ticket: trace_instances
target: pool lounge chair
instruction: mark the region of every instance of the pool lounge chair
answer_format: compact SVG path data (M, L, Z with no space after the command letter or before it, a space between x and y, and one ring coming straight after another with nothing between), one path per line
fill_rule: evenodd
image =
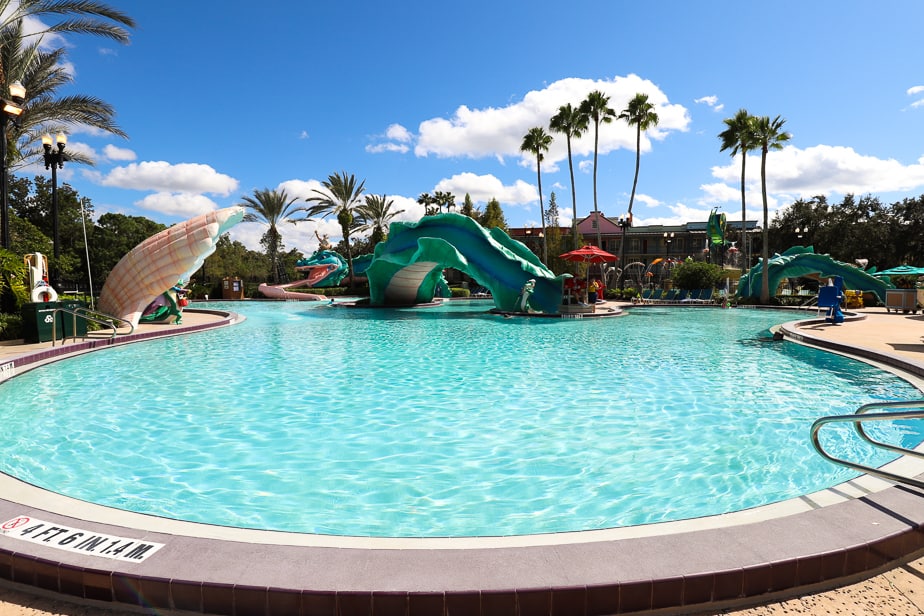
M673 288L668 290L661 300L660 299L661 303L674 303L679 292L679 289Z
M707 289L701 289L698 297L696 301L698 303L705 304L714 303L713 297L714 293L714 288L709 288Z
M700 294L701 290L697 289L695 290L690 290L687 296L682 301L682 303L688 304L697 302Z
M658 302L661 298L663 290L659 288L652 291L649 297L646 299L642 298L644 303L651 303Z
M681 289L675 297L674 299L674 303L682 303L686 301L690 295L690 290L686 289Z

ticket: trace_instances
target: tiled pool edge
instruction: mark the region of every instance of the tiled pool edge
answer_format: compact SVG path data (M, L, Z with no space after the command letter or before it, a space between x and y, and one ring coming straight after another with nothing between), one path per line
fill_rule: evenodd
M924 550L920 492L895 486L873 494L804 513L727 528L610 541L464 550L438 549L395 549L373 550L275 545L265 546L149 532L142 539L167 543L164 553L144 563L103 562L97 557L61 552L41 545L21 544L0 534L0 579L76 598L139 607L233 615L320 614L606 614L672 610L687 613L769 601L776 597L833 586L878 573ZM0 498L0 521L22 514L101 532L137 537L139 531L72 518L55 512L23 509L23 505Z

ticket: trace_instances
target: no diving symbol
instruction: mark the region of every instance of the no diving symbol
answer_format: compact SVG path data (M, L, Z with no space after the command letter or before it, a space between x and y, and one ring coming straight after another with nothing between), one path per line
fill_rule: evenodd
M0 526L0 530L9 531L31 522L29 517L22 516L17 518L12 519L5 522Z

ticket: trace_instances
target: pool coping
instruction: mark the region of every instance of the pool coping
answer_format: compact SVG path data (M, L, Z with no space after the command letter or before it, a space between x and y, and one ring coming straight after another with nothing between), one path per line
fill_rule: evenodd
M0 533L0 579L82 600L142 609L178 610L214 614L450 614L595 614L709 611L752 604L831 587L876 574L924 552L922 491L865 476L827 490L774 505L703 519L609 530L516 537L456 539L392 539L342 538L224 528L127 513L54 495L5 476L0 479L0 523L23 515L66 528L165 545L141 563L112 560L93 553L64 551L49 534L47 541L28 542ZM17 371L75 354L165 335L180 335L233 324L237 316L231 313L208 322L142 332L114 342L86 341L12 358ZM781 330L795 341L858 355L923 377L924 367L899 356L856 347L838 348L805 330L811 319L783 324ZM898 461L905 472L924 477L924 469L909 460Z

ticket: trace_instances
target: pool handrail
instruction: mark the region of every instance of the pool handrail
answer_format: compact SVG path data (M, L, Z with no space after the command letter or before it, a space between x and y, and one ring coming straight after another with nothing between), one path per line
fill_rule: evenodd
M872 446L919 459L924 459L924 452L914 450L882 442L872 438L863 428L862 423L869 421L891 421L905 419L924 419L924 400L907 400L869 403L860 407L852 414L821 417L814 422L811 429L811 438L813 446L821 456L836 464L890 481L905 484L924 489L924 481L896 474L891 472L835 457L824 450L819 439L819 432L825 425L833 423L852 423L859 436ZM901 411L889 410L873 413L869 412L878 409L918 409Z
M73 308L57 306L54 311L52 325L52 346L55 346L57 339L57 313L71 314L73 321L73 325L71 330L73 340L77 341L77 318L79 317L97 324L105 328L112 328L112 333L110 339L115 338L118 333L118 328L116 322L126 324L129 328L128 334L134 333L134 327L131 322L124 319L80 306ZM67 338L67 335L62 335L62 345Z

